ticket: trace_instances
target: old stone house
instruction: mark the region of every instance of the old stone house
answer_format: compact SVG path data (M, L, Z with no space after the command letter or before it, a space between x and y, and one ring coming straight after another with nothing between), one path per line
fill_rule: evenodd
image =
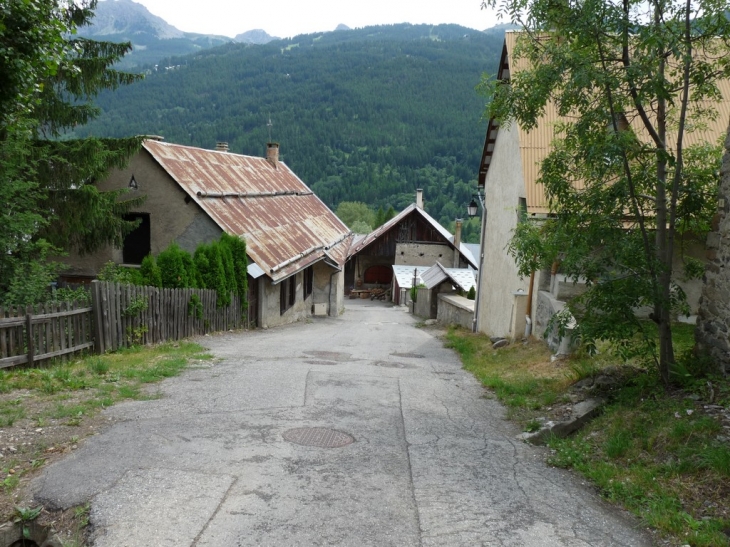
M248 256L250 319L259 326L266 327L289 323L316 313L337 316L343 307L344 265L352 235L349 230L287 165L279 160L279 144L269 143L266 158L229 153L225 143L220 143L215 151L167 143L150 137L124 169L114 170L99 186L100 190L129 188L131 195L143 195L146 199L128 218L141 220L139 227L126 238L122 249L108 247L90 256L71 256L66 259L70 267L65 273L66 277L74 279L95 277L106 261L135 266L149 253L156 255L174 241L191 254L200 243L216 241L224 231L245 238Z
M544 334L549 318L582 288L568 280L558 271L535 271L533 278L520 278L514 259L505 251L519 222L527 216L528 221L538 222L550 214L549 205L542 186L537 183L541 162L549 153L554 134L554 127L561 119L554 104L548 103L536 127L530 131L523 130L515 123L502 126L494 119L489 119L480 167L478 183L488 211L482 222L481 242L483 251L480 265L481 275L477 296L475 329L491 336L522 338L527 323L536 336ZM698 142L716 142L724 132L730 109L730 82L720 82L724 99L715 105L719 111L718 122L708 124L707 131L688 134L684 141L686 145ZM515 61L514 53L519 31L507 31L496 79L508 81L511 75L524 68L522 60ZM687 281L675 279L686 293L693 313L697 310L701 288L699 280ZM685 254L698 259L705 259L704 246L700 241L684 247ZM674 266L676 271L682 271L682 259L677 252Z

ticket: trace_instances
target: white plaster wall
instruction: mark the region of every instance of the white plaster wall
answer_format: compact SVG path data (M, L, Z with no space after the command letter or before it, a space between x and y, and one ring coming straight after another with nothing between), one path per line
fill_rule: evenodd
M488 211L486 222L482 222L482 240L484 258L481 264L481 286L478 291L479 305L477 324L478 330L491 336L509 336L511 315L514 300L513 293L519 289L528 292L530 278L520 279L515 262L506 249L517 223L517 209L520 198L526 198L520 154L517 127L513 124L501 128L497 137L493 156L485 184L485 205ZM540 282L536 278L535 287Z

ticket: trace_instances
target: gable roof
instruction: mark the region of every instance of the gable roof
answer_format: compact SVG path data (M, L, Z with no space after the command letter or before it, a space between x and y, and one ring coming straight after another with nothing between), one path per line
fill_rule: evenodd
M438 262L435 265L421 274L421 279L428 289L432 289L439 285L445 281L449 280L452 284L465 291L469 291L472 287L476 287L476 282L473 270L465 268L446 268Z
M394 217L369 234L363 237L356 237L351 244L348 254L348 258L363 250L396 225L412 213L420 215L424 220L442 236L445 242L455 249L454 240L454 236L437 221L422 209L415 204L411 204ZM459 247L459 251L464 258L470 265L476 269L478 268L475 258L468 247L462 242Z
M551 144L555 137L554 130L556 123L570 121L559 115L555 104L550 100L545 106L543 114L538 120L535 128L527 132L515 124L515 128L518 133L521 163L524 180L528 214L546 214L550 212L549 204L542 185L537 183L540 174L541 164L551 150ZM730 80L719 80L717 84L723 100L711 104L718 110L715 120L708 121L706 129L684 133L684 147L707 142L714 143L727 132L727 121L730 117ZM510 75L529 68L529 60L522 58L515 58L514 50L523 31L506 31L497 77L497 81L510 79ZM488 124L478 178L478 185L484 187L500 125L492 118ZM638 119L633 119L629 123L636 134L648 138L645 130Z
M346 259L352 232L282 161L275 165L267 159L167 143L154 140L145 140L142 146L220 228L230 234L244 237L247 244L247 255L276 283L312 264L324 260L334 267L340 268Z
M392 266L394 277L395 277L399 288L404 289L409 289L413 287L414 273L414 269L416 276L416 284L423 284L422 275L427 268L421 266L399 265Z

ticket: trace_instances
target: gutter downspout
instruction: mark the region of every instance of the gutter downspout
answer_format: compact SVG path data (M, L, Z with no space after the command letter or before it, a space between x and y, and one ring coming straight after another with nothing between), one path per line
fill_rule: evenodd
M524 335L525 339L531 335L532 325L532 321L531 317L532 313L532 302L534 286L535 273L534 269L531 273L530 278L528 293L528 297L526 309L526 323Z
M484 267L484 253L486 238L487 215L488 215L487 209L485 206L483 197L480 192L477 194L483 210L481 235L480 252L478 273L477 280L477 291L472 329L473 334L478 332L479 305L481 297L482 283L482 274Z

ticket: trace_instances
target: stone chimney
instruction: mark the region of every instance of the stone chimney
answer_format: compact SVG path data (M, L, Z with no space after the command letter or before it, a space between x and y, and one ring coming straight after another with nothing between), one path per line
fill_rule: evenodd
M419 188L419 189L416 190L416 206L421 209L423 209L423 190Z
M216 151L227 152L229 151L229 147L227 142L220 141L216 143Z
M462 219L456 219L455 222L454 245L456 249L454 253L453 267L458 269L460 261L460 250L462 227Z
M279 143L268 142L267 145L266 159L275 167L277 167L279 159Z

